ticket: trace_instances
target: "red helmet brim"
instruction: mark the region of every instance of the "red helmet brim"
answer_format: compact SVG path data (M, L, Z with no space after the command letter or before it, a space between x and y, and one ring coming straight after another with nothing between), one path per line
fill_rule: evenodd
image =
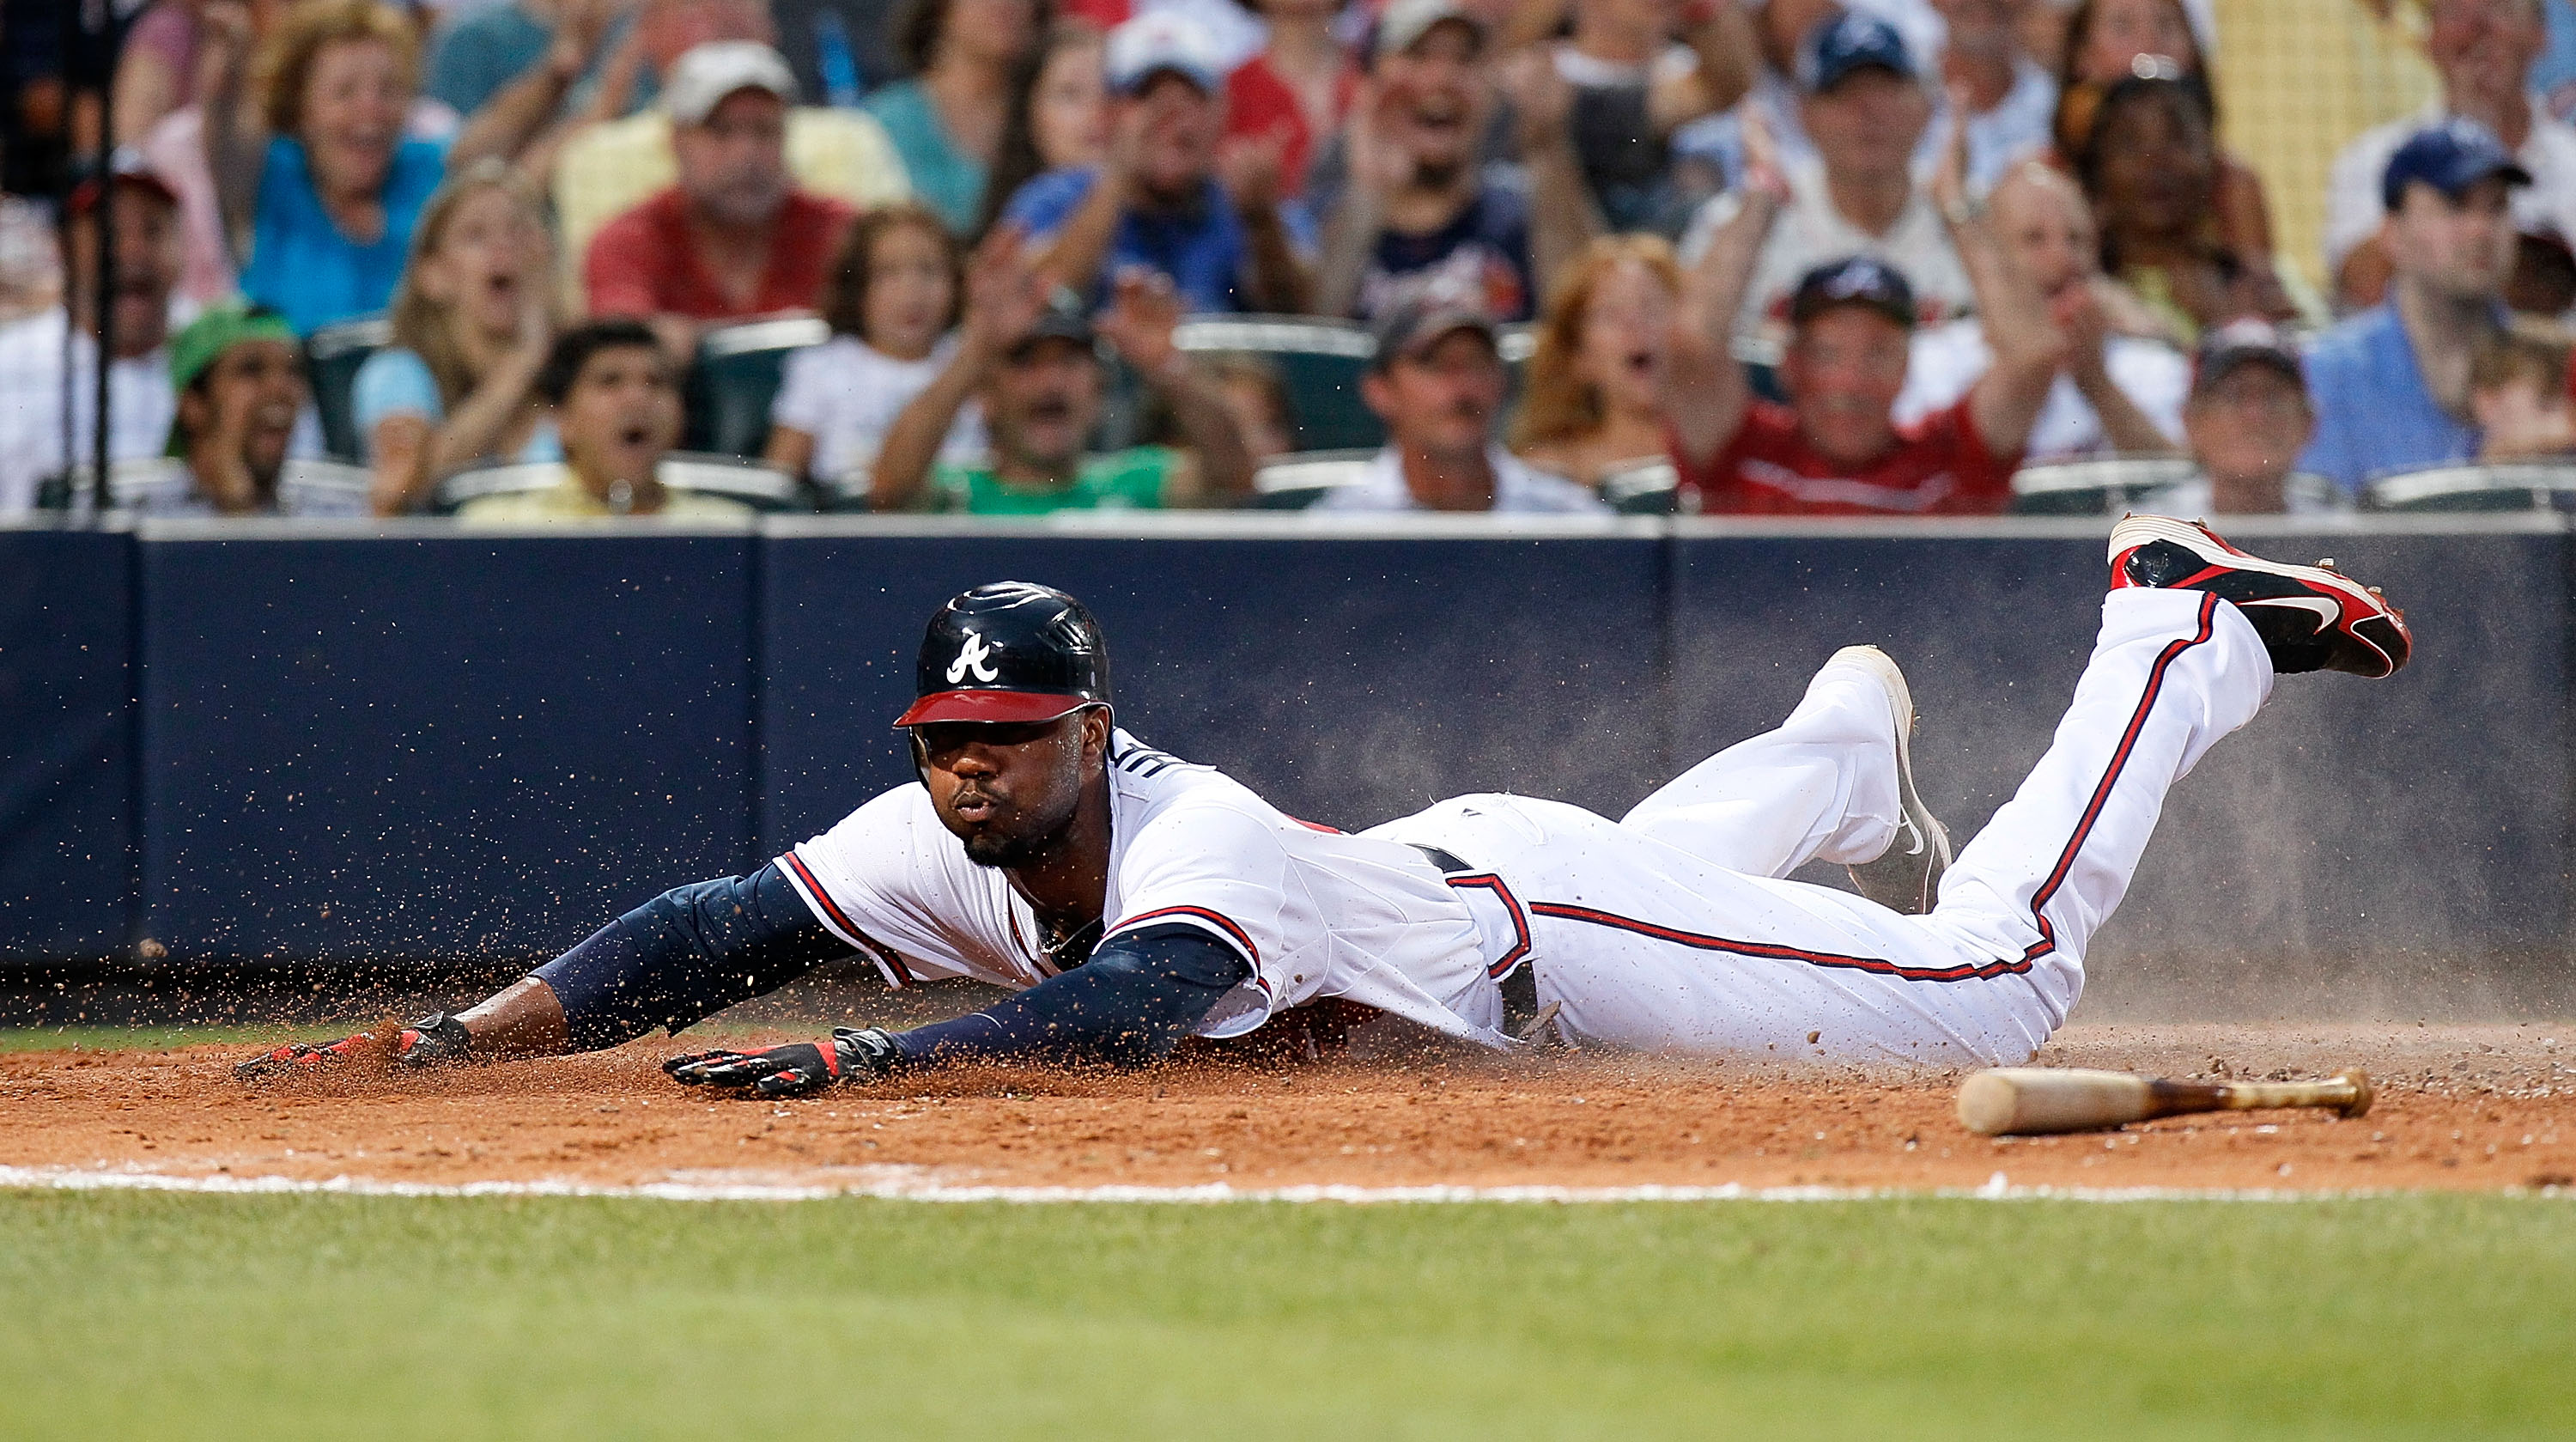
M1051 721L1095 703L1083 697L1062 694L990 690L957 690L933 693L919 699L893 723L897 729L932 723L1025 723Z

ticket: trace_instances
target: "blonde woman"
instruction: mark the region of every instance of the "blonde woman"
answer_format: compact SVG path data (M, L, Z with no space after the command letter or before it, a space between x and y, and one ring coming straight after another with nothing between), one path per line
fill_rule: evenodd
M391 343L361 366L353 386L352 406L374 475L373 502L378 514L418 510L441 477L478 464L561 460L562 454L552 423L532 387L556 332L552 254L537 195L528 183L499 161L485 161L469 169L431 197L413 234L409 263L390 307Z
M1561 273L1538 325L1538 338L1510 436L1513 451L1532 466L1596 488L1605 476L1637 464L1663 458L1668 450L1664 395L1669 328L1679 308L1682 278L1669 243L1653 235L1630 234L1597 238Z

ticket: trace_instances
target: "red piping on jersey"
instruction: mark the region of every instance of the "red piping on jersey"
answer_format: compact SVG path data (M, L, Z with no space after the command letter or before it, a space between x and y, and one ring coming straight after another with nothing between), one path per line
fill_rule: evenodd
M1213 910L1189 905L1177 905L1146 912L1126 919L1104 934L1103 943L1111 936L1118 935L1143 923L1168 916L1185 915L1212 923L1233 939L1243 948L1255 970L1254 980L1260 984L1258 949L1246 931L1229 918ZM1262 983L1264 991L1268 990L1266 983Z
M1447 876L1442 879L1453 889L1477 888L1490 890L1506 909L1515 931L1516 943L1486 968L1490 979L1499 980L1510 973L1531 950L1531 933L1521 904L1498 875L1493 873Z
M1700 949L1887 975L1910 981L1948 982L1985 979L2028 971L2035 960L2056 950L2055 932L2041 910L2063 883L2117 781L2133 755L2146 720L2161 691L2172 663L2188 650L2212 639L2218 596L2204 592L2196 634L2169 642L2152 664L2144 692L2076 828L2049 876L2034 895L2030 913L2042 938L2017 959L1943 968L1908 968L1884 959L1813 951L1767 943L1749 942L1680 930L1588 907L1542 902L1528 904L1532 914L1612 928Z
M826 913L826 919L842 933L843 937L869 952L896 975L895 985L900 986L917 982L898 953L876 943L841 910L792 849L778 858L801 883L805 894Z
M2200 601L2198 627L2193 637L2175 639L2162 649L2153 663L2140 701L2069 842L2047 879L2035 892L2031 905L2032 917L2041 939L2024 952L2022 959L2025 964L2056 950L2055 932L2041 911L2066 879L2082 845L2106 804L2114 785L2134 751L2151 708L2159 696L2171 664L2189 649L2208 642L2214 634L2214 619L2219 598L2214 592L2204 592Z

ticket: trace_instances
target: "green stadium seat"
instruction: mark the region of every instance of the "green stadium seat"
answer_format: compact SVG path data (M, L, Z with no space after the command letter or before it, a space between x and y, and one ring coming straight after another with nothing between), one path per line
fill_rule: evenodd
M757 457L764 451L769 433L771 404L779 388L787 355L830 339L829 325L816 317L790 317L750 321L704 331L684 391L686 422L683 444L690 451L720 456Z
M1602 478L1599 490L1603 500L1619 513L1635 515L1668 515L1676 512L1679 474L1676 466L1668 459L1660 459L1610 473Z
M1245 504L1248 509L1296 510L1310 506L1337 488L1358 483L1377 452L1375 448L1299 452L1279 457L1261 466L1254 478L1254 497Z
M675 452L664 459L657 473L663 484L671 489L734 500L760 512L809 510L798 482L778 471L730 456ZM468 502L490 496L542 490L557 484L562 474L559 463L541 462L493 466L451 475L437 488L433 510L449 515Z
M1183 322L1174 335L1177 348L1193 354L1239 354L1263 360L1278 372L1288 392L1300 452L1377 448L1384 440L1384 428L1360 398L1359 381L1374 350L1371 334L1351 322L1310 317L1247 315L1198 317Z
M352 402L355 375L371 354L390 343L390 322L381 315L346 321L320 328L307 338L305 349L310 381L328 455L355 463L364 458L365 442L358 430Z
M2199 470L2189 459L2177 457L2115 457L2024 467L2013 476L2013 513L2029 515L2114 515L2131 508L2150 493L2195 479Z
M2381 477L2364 488L2363 504L2366 509L2397 512L2543 511L2576 507L2576 460L2439 466Z

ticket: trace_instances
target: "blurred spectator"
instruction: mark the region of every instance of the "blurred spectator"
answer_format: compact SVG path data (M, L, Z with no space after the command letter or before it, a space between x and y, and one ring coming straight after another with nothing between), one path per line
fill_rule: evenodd
M1020 226L1041 247L1040 268L1053 281L1086 296L1102 294L1108 277L1133 266L1168 276L1191 310L1303 313L1313 284L1278 204L1279 141L1256 141L1221 183L1217 176L1221 76L1204 33L1182 17L1150 13L1124 23L1108 37L1104 70L1111 94L1109 151L1098 166L1049 173L1028 183L1003 207L1002 220Z
M1607 511L1600 499L1572 481L1534 469L1491 440L1508 385L1493 323L1480 312L1429 295L1407 299L1377 322L1375 355L1361 383L1364 402L1385 422L1390 437L1361 480L1331 491L1312 508L1321 511L1389 512L1412 511L1588 514Z
M634 7L619 0L494 0L452 14L432 38L422 90L467 117L476 113L513 84L545 64L554 83L553 101L560 106L582 89L602 85L608 64L633 29ZM611 114L624 114L636 77L629 75L618 84L621 93ZM631 67L637 59L629 48L625 63Z
M552 192L561 255L575 267L586 259L592 239L605 224L670 186L678 176L666 87L682 56L701 45L727 40L769 44L774 32L764 0L646 0L633 35L637 52L666 85L662 103L626 118L583 125L559 140ZM862 210L911 196L901 159L876 119L861 111L799 105L788 110L784 149L787 169L803 190Z
M2317 339L2305 361L2319 422L2300 468L2328 477L2350 495L2376 474L2468 459L2480 449L2470 396L2473 356L2503 318L2499 296L2514 259L2515 234L2510 217L2510 189L2532 178L2484 127L2464 118L2419 131L2396 150L2382 176L2383 238L2392 271L2386 301L2341 323Z
M194 102L201 37L198 0L155 0L131 21L118 56L113 109L113 134L129 144L144 136L165 116Z
M0 471L0 517L23 511L33 503L39 482L94 459L96 415L98 248L97 207L104 197L115 207L109 416L110 463L160 454L176 407L164 349L172 289L180 266L176 202L167 187L130 152L117 154L108 186L93 176L74 189L68 205L68 280L60 307L0 330ZM63 408L67 397L71 406L68 435Z
M1749 30L1734 4L1695 3L1687 11L1691 44L1674 40L1687 14L1682 0L1589 0L1571 7L1572 35L1550 49L1556 72L1574 91L1570 133L1593 199L1610 230L1650 230L1677 236L1691 213L1672 183L1669 138L1680 126L1731 106L1744 96L1750 83Z
M2486 336L2473 355L2470 378L2472 410L2481 433L2481 461L2523 461L2564 458L2576 452L2576 422L2571 422L2568 384L2571 356L2570 336L2563 328L2543 322L2518 320Z
M1226 401L1171 340L1182 310L1176 292L1162 278L1132 271L1121 276L1099 331L1067 297L1052 301L1020 235L1006 227L985 240L971 262L967 308L958 345L940 375L895 418L872 474L871 504L878 510L938 509L987 514L1036 514L1069 509L1152 509L1193 503L1232 504L1251 492L1252 464ZM1087 444L1101 414L1106 379L1096 340L1103 337L1170 409L1192 451L1143 447L1112 453L1089 453ZM980 398L990 439L991 459L978 467L939 463L936 458L968 398Z
M2531 316L2563 317L2576 308L2576 250L2571 250L2568 241L2552 227L2538 230L2518 229L2515 263L2503 297L2509 309Z
M484 162L444 186L424 208L407 269L391 305L391 343L367 357L351 388L354 416L374 477L372 501L379 514L396 514L425 505L441 477L484 463L555 461L563 458L550 418L534 395L534 379L551 346L556 328L552 257L539 198L526 181L498 162Z
M1023 67L1026 83L1015 83L1010 111L978 216L976 236L988 231L1006 204L1028 181L1052 171L1096 167L1109 152L1109 100L1104 69L1104 34L1084 20L1061 19L1052 25L1032 62Z
M356 495L283 490L280 484L308 398L299 339L284 317L233 301L211 307L170 340L170 382L176 394L176 410L166 453L183 461L186 484L138 496L131 508L147 514L206 515L347 515L363 513L364 500Z
M1782 173L1789 187L1789 207L1759 255L1738 327L1748 335L1777 319L1801 277L1827 261L1853 255L1874 256L1901 272L1929 319L1943 319L1971 308L1975 296L1953 244L1914 169L1913 158L1930 120L1932 105L1899 32L1883 21L1851 12L1811 32L1801 68L1808 87L1802 106L1803 124L1821 159L1820 167L1776 160L1757 114L1746 116L1747 170L1771 165ZM1740 190L1712 200L1694 221L1682 253L1695 261L1714 234L1741 212Z
M1257 466L1296 451L1297 417L1284 379L1275 367L1253 355L1217 355L1200 362L1233 416L1249 458Z
M2101 226L2104 269L2135 292L2178 339L2189 344L2204 328L2245 316L2290 322L2298 317L2267 264L2250 265L2221 241L2213 224L2223 167L2204 90L2168 66L2149 69L2111 86L2095 112L2091 131L2074 167Z
M911 202L870 211L853 225L834 260L820 305L834 333L831 341L789 355L774 406L766 462L788 473L833 483L870 469L896 416L947 367L957 347L954 334L963 300L962 256L958 245L931 210ZM971 399L961 409L938 452L942 462L965 464L980 458L986 447L980 415Z
M1342 0L1253 0L1268 30L1265 46L1228 76L1225 132L1230 139L1255 141L1280 136L1280 193L1291 200L1301 195L1321 141L1333 134L1352 105L1360 73L1332 28Z
M2130 295L2098 272L2099 243L2089 208L2072 183L2049 166L2028 161L1994 188L1989 200L1989 222L2008 259L2047 303L2067 342L2065 369L2053 385L2029 436L2026 462L2040 464L2116 454L2151 454L2171 451L2182 439L2181 412L2190 383L2190 365L2171 344L2125 330L2154 328ZM1980 323L1970 317L1917 332L1912 345L1906 385L1894 408L1900 426L1955 406L1992 364Z
M557 335L535 382L538 394L553 408L564 457L556 485L540 490L507 492L473 499L459 509L459 519L484 523L525 524L655 515L679 519L720 519L749 515L748 508L730 500L670 489L659 478L659 465L676 444L682 429L682 409L674 367L653 332L635 320L617 318L583 323Z
M1558 279L1541 320L1511 432L1512 451L1539 469L1596 489L1604 476L1664 456L1670 444L1664 410L1668 337L1683 285L1670 245L1655 236L1623 235L1599 238Z
M2037 290L2007 258L1989 223L1967 202L1963 136L1949 144L1933 187L1974 286L1994 361L1959 403L1910 427L1897 427L1891 412L1904 384L1918 304L1903 273L1875 256L1857 255L1820 264L1797 284L1790 307L1792 333L1780 370L1789 405L1754 400L1742 368L1729 354L1728 335L1771 227L1790 201L1787 180L1763 162L1748 172L1743 203L1691 275L1672 354L1674 459L1682 474L1681 502L1707 512L1833 515L1984 513L2004 510L2011 500L2011 476L2065 356L2065 344Z
M1985 194L2000 182L2018 162L2048 150L2058 94L2056 78L2022 47L2023 12L2048 5L2054 0L1932 0L1948 27L1941 68L1945 102L1934 126L1937 131L1954 124L1962 102L1967 116L1969 184L1973 194Z
M855 213L841 201L809 194L796 185L785 164L784 141L794 82L782 58L765 45L725 40L696 47L675 65L663 95L677 167L677 182L600 229L583 264L590 313L647 319L678 360L692 355L701 323L810 309L821 290L826 268Z
M403 13L380 0L309 0L283 13L260 41L256 104L241 94L251 34L248 10L236 0L206 0L203 13L208 54L203 124L207 161L230 233L249 236L249 257L240 277L243 295L286 316L300 333L383 309L399 277L414 223L450 159L460 164L507 148L507 137L464 137L455 145L404 136L415 84L415 34Z
M2455 115L2476 121L2498 136L2535 182L2513 195L2513 218L2524 230L2576 237L2576 128L2551 116L2528 90L2531 69L2545 42L2540 0L2431 0L2425 49L2441 78L2442 95L2426 112L2365 131L2336 157L2328 181L2325 259L2340 304L2355 308L2379 303L2388 281L2390 262L2379 234L2382 218L2379 184L2389 158L2411 134Z
M988 169L995 160L1011 101L1013 76L1052 18L1047 0L913 0L896 23L895 46L915 77L880 89L866 98L865 107L882 124L906 167L914 193L937 212L952 230L964 234L975 224L984 198Z
M2210 329L2198 349L2191 393L2183 414L2190 452L2202 475L2144 498L2139 509L2179 516L2255 513L2320 514L2340 509L2332 484L2294 472L2293 464L2307 443L2315 423L2295 342L2269 322L2247 319Z
M1505 321L1528 319L1540 295L1540 279L1574 256L1600 227L1569 138L1573 93L1540 55L1518 56L1514 106L1528 182L1479 164L1479 147L1495 97L1486 22L1454 0L1394 0L1378 23L1371 47L1372 67L1344 133L1349 175L1326 235L1316 288L1319 312L1373 319L1411 298L1433 293Z
M2209 31L2177 0L2082 0L2070 15L2059 78L2058 109L2053 127L2058 155L2071 164L2095 129L2095 113L2110 88L2129 76L2174 70L2197 86L2211 134L2218 134L2217 81L2202 39ZM2216 169L2216 209L2209 222L2215 242L2243 268L2273 280L2273 243L2268 201L2259 174L2241 158L2220 149Z
M473 117L459 143L481 138L518 156L523 167L534 177L552 173L559 149L573 136L630 111L640 85L650 82L641 72L644 54L624 0L549 0L559 7L550 17L543 47L467 112ZM517 16L515 0L501 0L473 13L476 18L495 13Z
M26 197L0 195L0 326L41 315L62 304L63 270L55 220L50 207Z

